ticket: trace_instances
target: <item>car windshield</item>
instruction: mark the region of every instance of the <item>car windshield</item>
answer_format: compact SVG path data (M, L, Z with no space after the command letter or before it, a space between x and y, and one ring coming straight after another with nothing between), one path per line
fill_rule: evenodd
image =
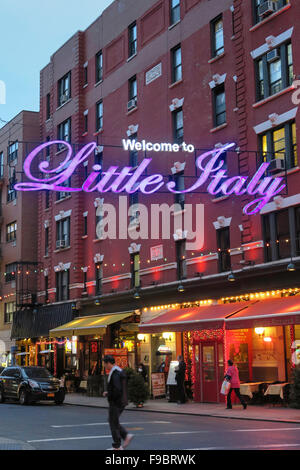
M25 367L24 366L23 371L27 377L31 379L38 378L51 378L52 376L48 370L43 368L31 367Z

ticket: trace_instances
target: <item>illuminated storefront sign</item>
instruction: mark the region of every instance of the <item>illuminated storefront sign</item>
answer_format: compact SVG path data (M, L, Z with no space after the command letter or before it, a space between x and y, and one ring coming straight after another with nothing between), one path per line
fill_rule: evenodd
M244 213L250 215L259 212L273 197L281 192L286 186L282 181L283 177L275 177L265 176L269 163L262 163L253 176L228 176L223 160L220 159L221 154L234 147L234 143L227 144L217 149L205 152L196 159L196 168L201 171L198 179L189 187L182 190L176 190L176 183L172 181L166 181L161 173L144 175L152 160L151 158L144 158L140 164L134 168L127 166L122 167L116 166L111 166L104 172L99 164L93 165L92 171L86 179L81 187L71 187L63 185L72 175L78 166L94 154L97 144L93 142L85 145L74 157L72 147L69 143L62 141L51 141L43 144L34 149L26 158L24 164L24 173L30 181L15 184L14 189L24 191L50 190L54 191L75 192L83 191L88 193L93 192L106 193L108 192L134 194L137 190L146 195L154 194L164 187L172 194L190 193L206 186L206 191L213 196L220 195L228 196L233 195L239 196L246 195L257 197L243 208ZM41 173L46 174L47 178L36 178L32 173L32 167L36 165L35 159L46 147L60 145L66 146L67 155L63 162L57 167L50 170L48 161L41 161L38 166ZM151 144L153 151L161 151L162 147L165 151L178 152L176 144L154 144L143 141L130 143L124 140L123 145L124 149L129 148L138 149L147 149ZM192 151L193 146L185 144L187 151Z

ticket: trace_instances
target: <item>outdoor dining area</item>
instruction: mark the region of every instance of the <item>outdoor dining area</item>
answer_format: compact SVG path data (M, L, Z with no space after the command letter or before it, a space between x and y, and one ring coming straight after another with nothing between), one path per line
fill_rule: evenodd
M284 406L288 406L289 400L290 382L285 382L276 381L274 382L258 382L240 383L240 392L245 398L250 405L253 404L268 404L273 405L280 404Z

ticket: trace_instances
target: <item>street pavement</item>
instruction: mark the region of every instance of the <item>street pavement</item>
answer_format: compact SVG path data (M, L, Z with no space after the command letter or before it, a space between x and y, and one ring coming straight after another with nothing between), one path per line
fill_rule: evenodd
M255 420L300 423L300 409L290 408L286 406L269 404L257 406L249 405L245 411L240 404L234 405L232 410L225 410L225 404L194 403L189 401L185 404L180 405L169 402L165 399L153 399L147 401L142 408L137 408L131 403L127 406L126 410L141 412L147 412L151 411L155 412L164 413L186 414L190 415L219 417L237 419ZM102 397L89 397L84 394L70 393L66 395L65 403L72 405L106 408L108 407L107 399Z
M169 412L147 411L131 408L122 413L121 421L128 431L134 434L134 438L128 450L127 455L132 451L139 450L292 450L300 450L300 422L288 422L236 419L229 419L222 416L188 414ZM11 448L16 449L17 443L38 450L104 450L110 447L112 442L109 427L107 423L107 409L93 406L64 405L58 406L52 403L42 403L31 406L23 406L13 402L6 402L0 405L0 447L5 444L4 439L11 440ZM246 411L239 410L235 411L242 416L249 412L249 407Z

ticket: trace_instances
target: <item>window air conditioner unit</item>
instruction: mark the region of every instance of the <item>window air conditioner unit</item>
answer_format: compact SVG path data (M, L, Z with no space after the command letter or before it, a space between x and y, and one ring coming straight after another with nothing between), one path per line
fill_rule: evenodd
M258 9L258 13L261 18L263 18L273 13L278 10L277 2L268 0L266 1L265 1L260 5Z
M285 160L280 158L278 158L270 161L270 164L268 170L270 172L274 172L281 171L285 170Z
M57 240L56 243L56 247L57 249L62 248L63 248L67 245L66 244L65 240Z
M267 53L267 62L270 63L274 61L275 61L280 58L280 55L278 49L273 49L273 50Z
M68 93L65 93L61 95L61 104L66 103L64 102L68 101L69 97Z
M127 105L127 109L128 111L136 107L137 102L136 98L132 98L134 99L129 100Z

